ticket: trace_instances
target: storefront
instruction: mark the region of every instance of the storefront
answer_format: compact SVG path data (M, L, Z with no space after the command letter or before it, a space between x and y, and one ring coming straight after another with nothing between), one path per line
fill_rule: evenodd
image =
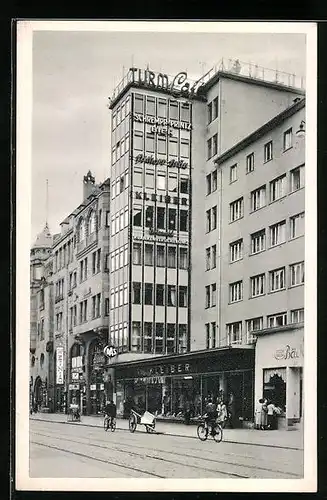
M82 414L86 414L86 396L85 379L85 375L84 368L85 370L84 355L84 345L81 343L74 343L71 349L70 356L70 382L68 388L68 406L71 404L78 404L81 410Z
M87 402L88 406L87 411L88 414L99 414L103 413L106 400L105 388L106 368L107 359L103 351L103 344L97 341L93 341L89 347L89 366L88 387Z
M183 418L185 407L190 407L192 417L197 417L204 413L204 408L207 397L221 398L230 404L233 414L235 425L241 425L241 421L253 419L254 358L254 348L228 348L215 349L176 356L168 356L137 362L124 363L115 365L115 392L118 415L127 417L132 407L141 411L147 410L161 418Z
M257 333L256 353L255 362L255 402L263 397L272 402L281 409L281 414L279 418L279 428L284 428L294 424L300 422L303 416L303 393L302 389L303 371L304 351L303 347L304 331L303 327L288 326L280 330L264 330Z

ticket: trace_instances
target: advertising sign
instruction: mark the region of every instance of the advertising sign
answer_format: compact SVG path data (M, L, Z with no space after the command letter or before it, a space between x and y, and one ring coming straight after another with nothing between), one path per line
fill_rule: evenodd
M63 384L64 382L64 351L63 347L58 347L56 351L56 384Z

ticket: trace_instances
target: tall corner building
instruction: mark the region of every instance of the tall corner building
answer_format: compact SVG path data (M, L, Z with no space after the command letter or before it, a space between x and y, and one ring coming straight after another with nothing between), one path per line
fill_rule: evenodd
M174 77L132 67L115 90L110 102L112 114L112 137L111 198L109 343L117 349L118 355L109 359L118 414L127 414L130 406L134 405L167 417L182 414L186 400L190 401L195 415L201 413L204 397L208 395L232 397L238 416L244 420L253 418L255 347L245 336L239 343L230 342L223 316L222 285L222 224L226 224L223 197L219 183L219 167L216 160L248 136L288 108L304 95L304 90L297 84L293 75L277 74L256 66L243 65L237 62L221 63L196 82L191 82L183 71Z

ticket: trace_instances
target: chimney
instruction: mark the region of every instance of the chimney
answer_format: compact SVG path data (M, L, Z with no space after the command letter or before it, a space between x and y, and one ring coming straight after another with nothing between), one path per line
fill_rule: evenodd
M95 186L95 178L92 174L90 170L89 170L86 176L84 176L83 181L83 201L89 197L93 190Z

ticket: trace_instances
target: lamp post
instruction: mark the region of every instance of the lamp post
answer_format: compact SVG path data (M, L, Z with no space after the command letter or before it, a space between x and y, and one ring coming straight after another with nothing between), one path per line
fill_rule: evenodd
M306 123L303 119L300 123L299 129L296 131L296 135L299 137L303 137L305 134L305 123Z

